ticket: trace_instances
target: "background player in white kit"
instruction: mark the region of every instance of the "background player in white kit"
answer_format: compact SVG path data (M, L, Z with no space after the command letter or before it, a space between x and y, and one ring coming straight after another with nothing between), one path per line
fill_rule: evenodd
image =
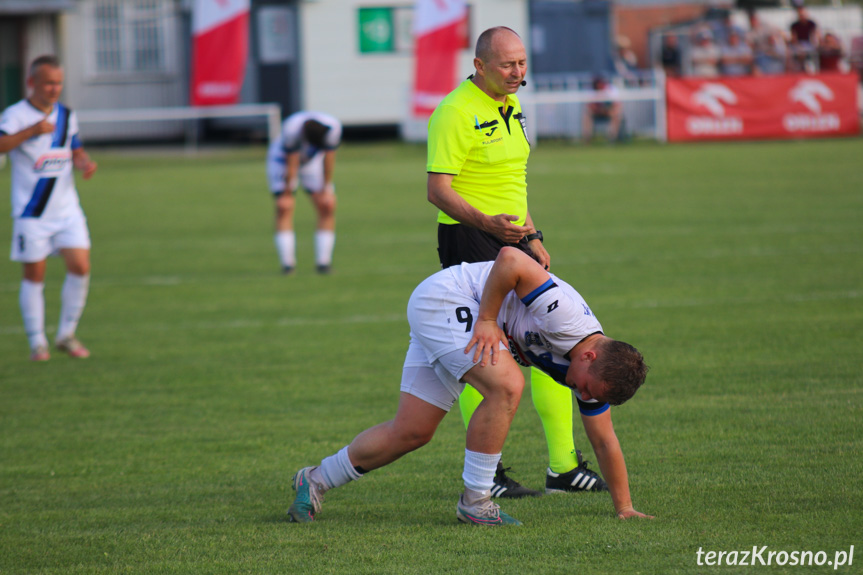
M82 172L84 179L90 179L97 167L84 150L78 135L78 124L76 114L58 102L63 86L64 74L58 60L52 56L41 56L33 61L29 69L27 84L31 91L30 96L6 109L0 118L0 153L8 153L12 172L12 215L14 219L11 258L24 264L19 301L33 361L44 361L50 358L45 328L44 281L47 256L60 253L68 270L61 293L61 312L56 342L57 348L76 358L89 357L89 352L74 335L87 298L90 273L90 239L86 219L80 205L72 171L74 167Z
M462 522L479 525L517 525L521 523L505 513L491 500L491 490L502 447L521 397L524 379L518 364L539 366L560 384L572 388L583 402L594 406L590 416L583 415L584 425L609 488L619 518L648 517L633 508L625 461L611 422L609 404L619 405L633 396L644 380L648 369L641 354L628 344L608 338L583 298L570 286L549 273L529 255L513 247L503 247L495 261L450 266L428 278L416 288L408 304L411 339L403 369L399 407L394 419L361 432L350 444L313 467L300 468L292 483L297 495L288 512L292 521L309 523L320 510L323 492L358 479L365 473L388 464L429 442L438 426L467 383L474 385L484 398L470 420L467 431L463 479L466 488L457 505L456 516Z
M296 265L296 242L293 221L296 189L301 185L310 196L318 215L315 239L316 269L320 273L329 273L331 269L335 237L335 214L336 200L333 179L336 151L341 141L342 129L341 123L335 117L319 112L301 111L291 115L284 121L281 135L269 147L267 159L267 172L270 188L275 197L276 217L275 241L283 272L292 273Z

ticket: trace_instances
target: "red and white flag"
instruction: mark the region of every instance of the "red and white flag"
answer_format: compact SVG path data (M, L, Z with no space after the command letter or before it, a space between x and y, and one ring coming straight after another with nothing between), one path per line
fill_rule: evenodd
M417 0L415 6L413 30L415 41L415 77L413 95L413 114L419 117L428 117L444 97L456 87L457 59L458 51L466 45L467 6L464 0Z
M194 106L224 105L237 103L244 76L248 53L250 0L195 0L192 18L193 43L192 48L193 59L192 66L191 103Z

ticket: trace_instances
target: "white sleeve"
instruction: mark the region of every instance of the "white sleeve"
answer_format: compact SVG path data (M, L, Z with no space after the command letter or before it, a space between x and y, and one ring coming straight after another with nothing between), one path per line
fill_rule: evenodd
M8 135L12 135L18 133L22 129L13 114L12 115L8 108L0 117L0 131Z
M74 111L70 111L68 130L68 136L70 139L74 137L80 137L79 130L79 125L77 115Z
M342 132L342 127L340 123L336 121L329 123L330 129L327 133L325 141L328 150L336 149L340 144Z
M302 127L305 121L304 117L298 114L293 114L286 119L283 124L282 137L285 151L296 151L300 149L301 143Z

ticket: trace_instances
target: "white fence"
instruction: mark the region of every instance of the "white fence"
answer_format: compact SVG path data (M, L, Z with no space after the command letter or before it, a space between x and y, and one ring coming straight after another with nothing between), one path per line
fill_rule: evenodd
M536 87L519 96L527 116L532 141L542 138L554 138L577 139L582 136L582 120L585 106L590 103L608 101L608 94L590 88L591 79L583 75L575 76L560 76L533 79ZM666 141L665 75L650 72L630 79L617 78L611 80L617 89L614 99L622 103L625 133L629 136L651 138L660 141Z
M281 127L281 114L279 106L275 104L244 104L240 105L205 107L167 107L105 110L76 110L84 141L91 137L122 141L129 138L130 133L146 138L134 130L127 127L125 139L122 135L123 130L118 130L116 124L143 123L153 128L149 134L150 137L169 137L184 133L187 146L195 147L199 142L198 120L207 119L242 120L247 126L249 118L260 118L265 120L268 137L268 141L273 141L279 134ZM110 130L103 130L109 136L101 136L97 125L114 124Z
M582 135L582 118L585 105L591 102L608 101L608 96L591 88L592 76L583 75L560 75L528 78L528 86L520 90L518 95L527 118L528 135L533 145L543 138L552 138L578 140ZM663 73L647 71L636 77L611 79L617 88L616 100L622 103L626 135L666 141L666 124L665 79ZM412 142L424 142L427 138L427 119L412 117L408 109L402 125L402 138Z

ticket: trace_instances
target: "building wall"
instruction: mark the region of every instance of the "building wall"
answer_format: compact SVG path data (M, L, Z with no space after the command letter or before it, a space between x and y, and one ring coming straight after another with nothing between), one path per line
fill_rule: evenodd
M167 68L157 73L123 73L106 75L98 72L94 63L95 53L94 46L93 15L94 3L90 0L79 0L74 9L64 12L60 18L60 32L61 54L66 73L63 101L76 110L106 110L184 106L188 104L186 53L183 48L180 4L168 3L164 41ZM178 122L82 123L82 133L89 139L138 138L161 138L174 137L183 133L186 127Z
M347 0L320 0L313 2L304 2L300 8L300 23L302 98L303 108L326 111L338 117L347 125L400 124L407 115L410 92L413 80L413 53L409 50L392 53L359 53L359 8L370 6L369 1ZM484 29L498 25L507 25L527 37L528 30L527 0L472 0L471 5L471 45ZM459 63L460 79L473 72L473 52L467 49L461 52ZM377 7L388 6L410 9L414 3L395 0L385 0L371 4Z
M639 67L646 68L650 66L649 39L649 30L656 28L681 23L695 19L704 14L707 6L700 4L674 4L661 6L647 6L635 5L617 6L614 11L614 23L617 35L627 37L631 42L631 46L638 59Z

